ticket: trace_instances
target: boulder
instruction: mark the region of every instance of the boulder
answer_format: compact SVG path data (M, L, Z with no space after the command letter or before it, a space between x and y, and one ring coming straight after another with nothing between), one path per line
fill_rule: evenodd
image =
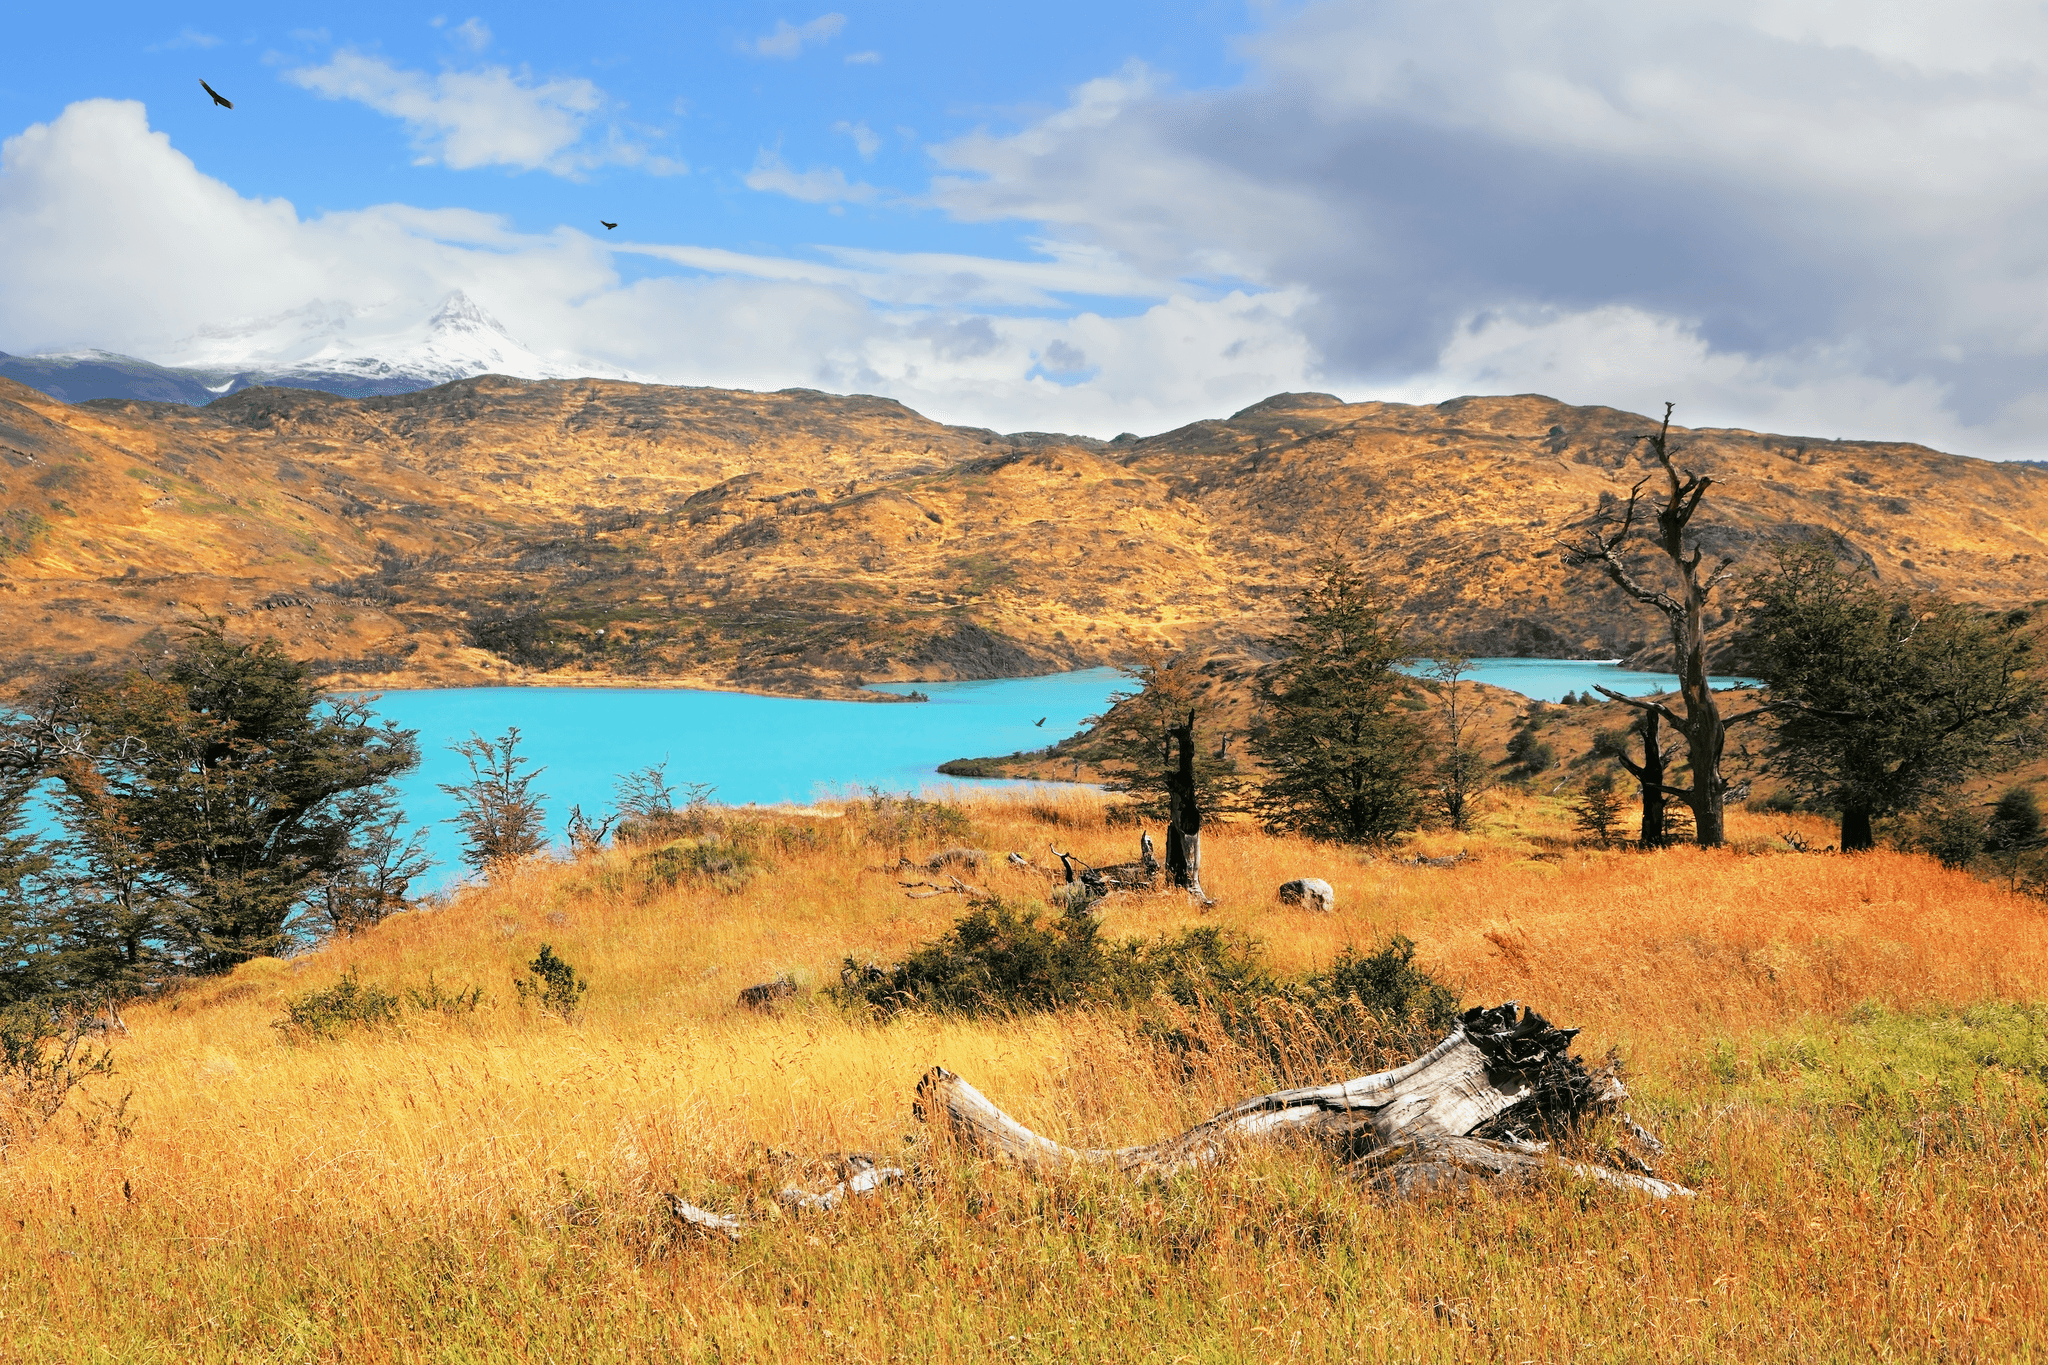
M1285 904L1298 905L1317 913L1331 913L1335 907L1335 893L1331 885L1325 880L1314 878L1301 878L1283 884L1278 891L1279 900Z

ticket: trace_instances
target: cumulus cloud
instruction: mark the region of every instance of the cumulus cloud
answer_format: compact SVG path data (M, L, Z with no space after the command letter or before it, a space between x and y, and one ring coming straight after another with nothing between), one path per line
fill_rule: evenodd
M679 245L635 245L690 272L624 281L613 264L616 248L573 229L524 234L493 214L392 206L302 218L290 202L247 198L195 168L132 102L84 101L0 144L0 349L17 352L91 345L174 363L257 328L315 339L388 330L421 319L457 288L488 309L533 350L562 365L586 362L682 382L765 389L791 385L888 394L942 419L1004 428L1102 433L1168 427L1304 384L1314 364L1299 327L1300 291L1200 295L1139 278L1102 254L1082 251L1020 263L933 253L842 252L814 262ZM997 299L1051 302L1077 284L1139 303L1129 315L1009 316L974 311Z
M842 13L826 13L801 25L793 25L786 20L778 20L772 31L746 45L746 50L760 56L782 59L794 59L807 47L819 46L829 41L844 29L847 19Z
M849 182L843 172L836 168L816 167L800 172L789 167L778 152L763 149L758 155L754 166L742 179L749 188L764 192L780 193L807 203L859 202L873 199L879 191L873 186L859 182Z
M1929 9L1697 0L1626 11L1584 0L1519 7L1452 0L1428 6L1311 3L1244 45L1253 75L1238 89L1183 92L1138 65L1078 86L1065 108L1012 132L980 132L943 145L935 201L969 221L1012 220L1113 253L1147 275L1304 290L1303 325L1331 385L1360 392L1454 381L1470 372L1471 339L1525 327L1546 337L1553 385L1612 372L1613 319L1631 317L1676 341L1655 354L1681 369L1663 380L1715 395L1712 420L1757 423L1776 413L1806 413L1851 435L1922 435L1979 450L2038 450L2023 424L2048 342L2041 306L2048 274L2033 228L2048 207L2048 15L1995 0Z
M605 93L593 83L576 77L536 81L529 73L496 66L434 74L398 68L381 57L343 50L322 65L287 71L287 79L326 98L353 100L404 122L420 165L440 163L454 169L501 166L571 175L606 164L635 166L657 173L677 173L682 163L653 153L644 144L594 120L607 104ZM455 30L460 35L476 20Z
M489 46L492 40L491 30L480 18L472 16L450 31L452 36L473 51L481 52Z

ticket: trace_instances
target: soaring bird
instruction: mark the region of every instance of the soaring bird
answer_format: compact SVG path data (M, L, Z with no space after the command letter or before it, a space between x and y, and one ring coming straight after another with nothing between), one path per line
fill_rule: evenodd
M1035 722L1035 726L1039 727L1043 727L1049 717L1042 717L1037 721Z
M609 230L615 229L618 224L614 222L610 222L603 220L599 220L602 226Z
M215 105L223 108L232 109L233 103L211 87L202 77L199 82L212 99Z

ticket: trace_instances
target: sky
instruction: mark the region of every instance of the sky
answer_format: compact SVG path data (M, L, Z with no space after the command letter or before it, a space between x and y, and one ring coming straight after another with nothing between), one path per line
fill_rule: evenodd
M2048 5L1997 0L1660 3L1150 3L504 6L439 10L356 5L36 6L12 15L0 63L0 351L101 348L173 363L210 331L337 313L365 329L423 318L461 289L543 357L677 383L888 394L938 419L1015 430L1150 434L1296 389L1408 402L1521 391L1654 413L1673 400L1679 422L1831 437L1910 440L1989 458L2048 456ZM235 102L216 109L201 78Z

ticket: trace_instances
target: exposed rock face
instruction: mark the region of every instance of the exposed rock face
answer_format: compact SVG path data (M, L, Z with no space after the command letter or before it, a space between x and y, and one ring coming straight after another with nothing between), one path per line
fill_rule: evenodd
M1660 624L1554 557L1554 539L1639 477L1641 416L1532 397L1465 399L1432 407L1342 403L1326 395L1277 395L1228 419L1116 442L943 426L886 399L484 376L414 393L360 399L301 389L250 388L201 408L113 400L70 406L0 379L0 628L21 644L0 662L14 677L156 654L200 612L226 617L231 631L274 635L339 685L672 681L843 696L860 680L986 677L1126 661L1129 635L1212 649L1254 667L1315 549L1348 548L1382 581L1394 612L1469 652L1655 659ZM1886 581L2007 607L2048 600L2048 471L1938 454L1920 447L1673 429L1680 462L1717 479L1700 518L1709 548L1760 565L1772 545L1820 534Z
M1336 902L1334 889L1327 881L1316 878L1301 878L1284 883L1278 890L1278 898L1284 904L1296 905L1316 913L1330 913L1334 911Z

